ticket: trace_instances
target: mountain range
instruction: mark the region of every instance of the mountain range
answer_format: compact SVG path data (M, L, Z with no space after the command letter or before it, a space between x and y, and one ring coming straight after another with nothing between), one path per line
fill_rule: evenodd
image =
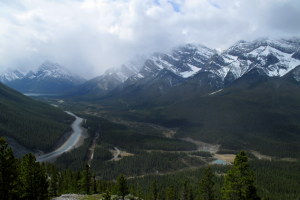
M34 93L57 94L61 94L73 89L77 86L83 83L85 80L77 75L71 72L62 66L58 64L49 62L44 62L38 69L34 71L30 71L26 73L24 73L18 70L9 71L4 73L0 75L0 81L5 84L23 93Z
M107 99L120 99L132 101L138 104L147 102L151 104L158 102L158 104L174 102L175 99L181 99L198 93L205 94L209 94L229 86L235 81L250 73L250 74L257 70L257 74L267 77L282 77L284 76L300 65L300 39L296 38L272 40L273 39L264 38L248 42L244 41L238 42L222 52L206 47L202 45L188 44L175 48L169 53L155 53L148 57L139 60L139 62L131 62L131 65L124 65L119 68L108 71L102 75L86 82L71 92L71 96ZM296 81L300 80L299 74L295 70L291 75ZM130 73L124 73L124 71L130 71Z
M177 130L174 137L181 138L190 137L197 140L220 145L223 150L237 150L244 149L257 151L267 155L286 157L299 157L300 125L300 59L299 54L300 42L298 38L276 40L260 39L250 42L240 41L229 48L221 52L199 45L189 44L176 48L170 53L156 53L145 60L139 72L122 81L116 82L110 78L114 73L107 75L103 75L92 81L87 81L84 86L93 86L93 92L77 95L81 100L92 101L111 110L110 115L130 120L160 124ZM113 83L110 88L98 89L104 79Z
M49 93L56 91L65 92L65 98L73 101L79 100L90 101L110 110L110 115L131 120L156 123L177 129L175 136L179 138L189 137L210 143L221 144L223 149L251 149L270 155L298 157L294 152L299 152L300 130L300 102L300 39L296 38L272 40L264 38L249 42L240 41L222 52L200 45L188 44L175 48L169 53L155 53L148 57L141 56L117 68L109 70L100 76L80 84L83 80L71 75L60 66L56 64L47 63L43 65L35 72L30 72L25 75L20 72L16 72L2 77L2 81L6 80L8 85L20 83L23 88L27 86L26 90L19 87L20 91L31 91ZM58 90L51 90L56 86Z
M193 180L203 174L197 168L207 164L213 164L217 161L224 161L242 150L246 152L250 159L249 165L255 170L261 188L258 193L276 199L298 199L300 146L300 38L278 39L260 39L250 42L240 41L222 52L201 45L189 44L178 47L167 53L155 53L150 56L140 56L124 64L118 68L110 69L100 76L85 82L58 64L44 63L38 70L25 73L16 70L2 74L0 80L8 85L13 85L21 92L59 93L63 95L41 99L58 106L58 108L28 97L0 83L0 137L5 136L18 157L29 152L49 152L62 143L67 137L71 129L70 124L74 119L60 109L69 109L86 119L83 126L87 129L88 138L84 140L82 146L64 154L55 160L55 165L48 165L54 178L56 173L53 168L80 169L86 163L90 163L91 171L105 183L107 179L113 179L119 174L124 174L129 177L139 177L136 185L145 185L145 192L152 186L146 184L160 177L159 184L166 182L174 189L174 181L170 181L166 173L178 180L188 179ZM218 166L216 173L221 175L226 167ZM80 173L76 173L74 183L78 182ZM71 191L79 192L76 183ZM90 173L86 166L85 174Z
M282 77L300 64L300 38L279 39L275 40L274 39L262 38L250 42L240 41L230 47L222 52L206 47L202 45L190 44L183 45L175 48L169 53L154 53L150 56L138 56L117 68L108 69L104 74L87 81L71 72L58 64L46 62L40 66L37 70L26 73L16 70L6 72L0 75L0 81L17 90L24 93L64 93L70 96L89 97L100 97L116 95L121 98L127 98L133 92L140 96L145 97L152 93L155 96L163 96L173 90L183 90L187 94L193 91L198 91L204 94L210 93L226 87L239 78L254 70L260 71L259 73L269 77ZM300 78L295 75L295 77L298 81Z

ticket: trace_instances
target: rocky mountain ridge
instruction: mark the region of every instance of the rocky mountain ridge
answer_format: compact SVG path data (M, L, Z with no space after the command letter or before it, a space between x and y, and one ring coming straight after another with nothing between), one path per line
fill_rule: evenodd
M0 81L9 86L21 92L26 93L62 93L67 91L83 83L85 80L77 75L71 72L62 66L56 63L45 62L37 70L26 72L28 73L23 73L17 70L6 72L0 75Z
M102 96L115 91L123 93L129 93L125 90L131 90L135 87L140 89L144 87L148 88L147 83L152 85L156 82L157 90L165 90L176 86L194 83L194 87L202 87L201 85L212 87L207 92L220 89L245 75L255 69L264 76L271 77L282 77L300 65L300 39L296 38L272 40L267 38L260 39L248 42L244 41L240 41L224 51L220 52L209 48L202 45L188 44L175 48L169 53L155 53L150 56L142 63L135 67L136 70L128 76L120 76L120 72L126 68L123 66L114 71L111 70L100 76L85 83L85 87L80 88L78 92L82 94L94 95L98 95ZM294 73L294 78L297 82L300 78L297 73Z
M149 88L151 84L152 86L163 92L177 86L184 85L193 84L194 89L204 86L209 88L206 92L217 90L225 87L253 70L257 71L263 75L269 77L282 77L300 65L300 38L276 39L261 38L250 42L243 41L239 41L227 49L221 52L201 45L192 44L188 44L175 48L170 53L154 53L150 56L138 56L130 61L117 68L109 69L103 74L86 82L81 78L73 74L59 65L51 63L45 63L36 71L31 71L26 74L16 70L5 73L0 76L0 81L22 92L33 92L35 91L44 92L50 89L51 91L68 92L76 96L88 95L91 96L103 96L116 92L129 93L125 90L131 90L135 87L140 88ZM51 80L55 80L58 85L54 90L45 87L37 89L36 83L46 82L48 84L53 84ZM299 73L293 73L293 76L296 81L300 80Z

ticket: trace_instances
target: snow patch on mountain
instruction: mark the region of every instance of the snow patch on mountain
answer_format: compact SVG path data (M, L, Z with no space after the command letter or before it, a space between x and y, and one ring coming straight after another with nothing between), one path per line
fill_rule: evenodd
M20 79L28 79L32 80L36 79L39 80L51 78L54 79L67 79L72 82L77 81L81 82L84 80L71 72L65 68L58 64L49 62L45 62L36 70L25 73L18 70L14 70L5 72L0 75L0 81L3 82L9 82Z
M128 88L129 92L133 88L139 87L139 90L144 89L148 89L151 87L157 87L162 94L170 88L182 84L191 84L198 83L197 87L209 86L217 90L221 89L235 80L256 69L263 75L272 77L275 76L283 76L288 73L300 64L300 39L296 38L275 40L264 38L252 41L240 41L235 44L226 50L219 52L217 50L211 49L202 45L188 44L177 47L166 53L155 53L144 58L141 62L135 63L134 62L126 63L120 67L108 71L93 82L87 88L99 89L97 93L105 94L116 91L120 92L122 90ZM297 75L297 81L300 75ZM93 92L96 90L88 90Z
M271 77L276 76L283 76L300 64L300 40L297 38L273 40L264 38L248 42L246 41L240 41L235 44L223 52L219 52L202 45L188 44L175 48L168 53L154 53L148 57L144 57L144 61L137 63L125 64L119 68L111 70L102 77L103 80L108 80L109 77L118 80L118 84L113 85L125 83L126 86L134 84L149 78L154 80L164 71L168 71L176 75L178 79L188 80L198 74L209 72L210 80L216 79L220 79L222 83L218 82L218 87L222 87L222 85L227 84L241 77L252 70L257 69L264 74ZM111 86L106 89L111 89ZM200 78L204 76L197 76Z
M224 89L220 89L218 90L213 92L207 95L213 95L218 93L222 91Z
M85 80L84 79L69 71L69 70L58 64L57 63L45 62L36 70L34 71L30 71L24 78L30 79L32 80L36 80L55 79L61 79L66 80L75 84L79 84L83 82Z
M20 71L21 70L9 70L11 71L2 72L4 73L0 74L0 82L3 82L4 83L16 80L21 79L25 76L25 73Z
M300 64L299 60L292 56L299 50L300 46L300 40L296 38L291 39L279 39L281 40L261 39L250 42L242 41L238 42L227 50L222 53L222 56L226 64L222 67L226 70L226 66L230 68L229 72L233 75L235 79L239 78L248 72L255 68L260 69L269 77L277 76L282 77L293 69Z
M155 53L147 59L145 63L138 76L131 77L131 79L138 80L150 76L154 76L162 70L168 70L176 75L186 79L193 76L202 69L207 61L208 61L210 57L216 54L216 50L209 49L209 48L202 45L187 44L174 49L169 53Z
M183 78L187 78L192 76L196 74L200 69L201 71L201 68L199 68L193 65L189 64L187 64L190 68L190 69L189 71L181 72L180 74Z

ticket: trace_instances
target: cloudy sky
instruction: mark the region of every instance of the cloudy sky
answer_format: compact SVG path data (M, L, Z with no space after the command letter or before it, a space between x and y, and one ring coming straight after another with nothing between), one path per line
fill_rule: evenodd
M260 37L279 37L300 36L300 0L295 0L0 0L0 72L9 69L16 68L27 69L36 67L45 61L53 61L61 64L88 78L92 77L103 72L107 68L119 65L137 54L148 54L154 51L166 51L178 45L185 43L199 43L212 48L223 49L240 39L251 40Z

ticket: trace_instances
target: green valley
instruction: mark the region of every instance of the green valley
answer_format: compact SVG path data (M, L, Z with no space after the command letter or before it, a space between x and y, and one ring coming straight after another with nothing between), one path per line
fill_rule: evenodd
M70 125L74 118L65 113L61 110L45 103L33 100L30 98L25 96L20 93L13 90L2 84L0 84L0 136L10 137L15 140L21 145L33 151L41 150L44 151L49 151L54 148L57 143L70 129Z

